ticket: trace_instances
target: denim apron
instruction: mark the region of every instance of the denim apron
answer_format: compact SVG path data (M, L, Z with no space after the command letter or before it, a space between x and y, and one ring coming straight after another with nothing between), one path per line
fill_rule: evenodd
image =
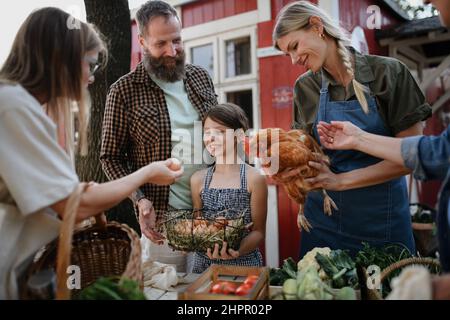
M200 195L203 205L203 216L206 218L216 218L219 212L228 209L236 209L230 212L231 215L239 214L245 211L244 218L245 225L252 222L251 211L251 193L248 192L247 181L247 170L245 164L240 164L240 188L226 188L224 189L210 188L210 184L215 170L215 166L209 167L205 178L203 188ZM235 259L225 260L211 260L204 252L195 252L193 260L193 273L202 273L212 264L232 265L243 266L263 266L262 256L258 248L249 253ZM226 216L228 218L237 218L232 216ZM248 236L247 232L244 236Z
M353 256L362 248L362 241L374 246L382 246L392 242L402 244L415 254L415 247L413 238L409 208L409 203L405 178L401 177L387 182L367 187L338 192L327 191L336 204L339 210L334 210L332 215L328 216L324 213L322 192L310 192L305 205L305 215L313 227L310 233L302 231L300 258L315 247L329 247L333 249L348 249ZM365 114L358 100L346 101L330 101L328 89L329 82L322 74L322 86L320 92L319 110L313 128L315 138L320 142L317 131L317 122L322 121L329 122L333 120L338 121L349 121L368 132L385 136L392 136L378 113L376 102L373 96L368 97L369 114ZM358 151L350 150L325 150L331 161L331 171L337 174L374 165L381 160Z

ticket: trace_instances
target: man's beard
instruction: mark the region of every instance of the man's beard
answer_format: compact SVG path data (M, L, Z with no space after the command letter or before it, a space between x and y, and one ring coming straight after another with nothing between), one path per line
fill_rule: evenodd
M147 72L155 76L159 79L168 82L175 82L180 80L184 78L185 74L185 54L184 50L178 51L176 57L161 57L157 58L151 55L151 54L148 50L144 50L143 61L144 66Z

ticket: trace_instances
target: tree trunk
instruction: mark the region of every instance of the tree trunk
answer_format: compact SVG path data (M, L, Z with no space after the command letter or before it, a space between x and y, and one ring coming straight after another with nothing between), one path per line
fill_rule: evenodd
M89 151L87 156L83 157L77 156L76 161L76 169L81 181L86 181L105 182L107 179L103 171L99 160L101 141L101 131L106 98L109 87L120 77L130 71L131 51L131 21L128 0L84 0L88 22L94 24L104 37L108 47L109 55L108 65L104 71L99 70L95 75L95 81L89 88L92 101L91 114L88 135L88 141ZM118 206L108 211L107 215L109 220L115 220L129 225L139 232L139 228L134 213L132 205L129 200L125 200Z

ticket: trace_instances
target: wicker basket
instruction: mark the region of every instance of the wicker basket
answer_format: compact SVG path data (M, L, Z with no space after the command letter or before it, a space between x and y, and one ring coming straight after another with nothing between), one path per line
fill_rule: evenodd
M71 194L65 210L59 238L49 244L41 250L29 268L24 278L20 283L20 293L21 299L31 299L35 298L26 285L28 278L42 270L51 269L56 270L56 299L69 299L80 290L69 290L66 284L69 275L66 270L70 264L80 267L81 275L81 289L83 289L101 277L114 276L122 276L137 281L142 288L141 253L140 240L136 232L126 225L115 222L105 223L98 218L95 225L86 226L74 232L76 214L82 193L87 188L87 184L83 183Z
M440 264L438 260L431 258L420 258L414 257L412 258L404 259L397 262L384 269L381 273L380 278L380 283L382 283L390 276L392 272L403 268L410 265L422 265L427 267L430 269L435 268L435 270L440 270ZM363 286L366 290L366 299L371 300L383 300L382 294L379 290L373 289L369 289L366 287L367 279L367 274L366 270L363 270L363 278L365 282Z
M199 251L206 252L207 248L213 248L215 244L219 244L219 249L221 249L223 242L227 242L227 247L236 250L238 250L241 241L245 234L245 230L250 227L245 225L244 218L245 212L239 213L232 210L225 210L216 214L217 218L203 218L201 210L168 210L164 219L164 224L169 246L176 250L185 251Z

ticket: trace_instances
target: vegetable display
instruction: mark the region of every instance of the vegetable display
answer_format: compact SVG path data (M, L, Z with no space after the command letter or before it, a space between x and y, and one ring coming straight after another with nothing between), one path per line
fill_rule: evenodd
M301 271L298 271L296 279L287 279L283 285L283 297L288 300L334 300L332 299L341 300L356 300L356 294L353 288L348 287L344 287L338 290L332 288L322 280L314 266L310 266Z
M85 288L78 294L77 299L80 300L146 300L144 293L140 290L139 285L136 281L129 279L117 277L103 277L100 278L89 286Z

